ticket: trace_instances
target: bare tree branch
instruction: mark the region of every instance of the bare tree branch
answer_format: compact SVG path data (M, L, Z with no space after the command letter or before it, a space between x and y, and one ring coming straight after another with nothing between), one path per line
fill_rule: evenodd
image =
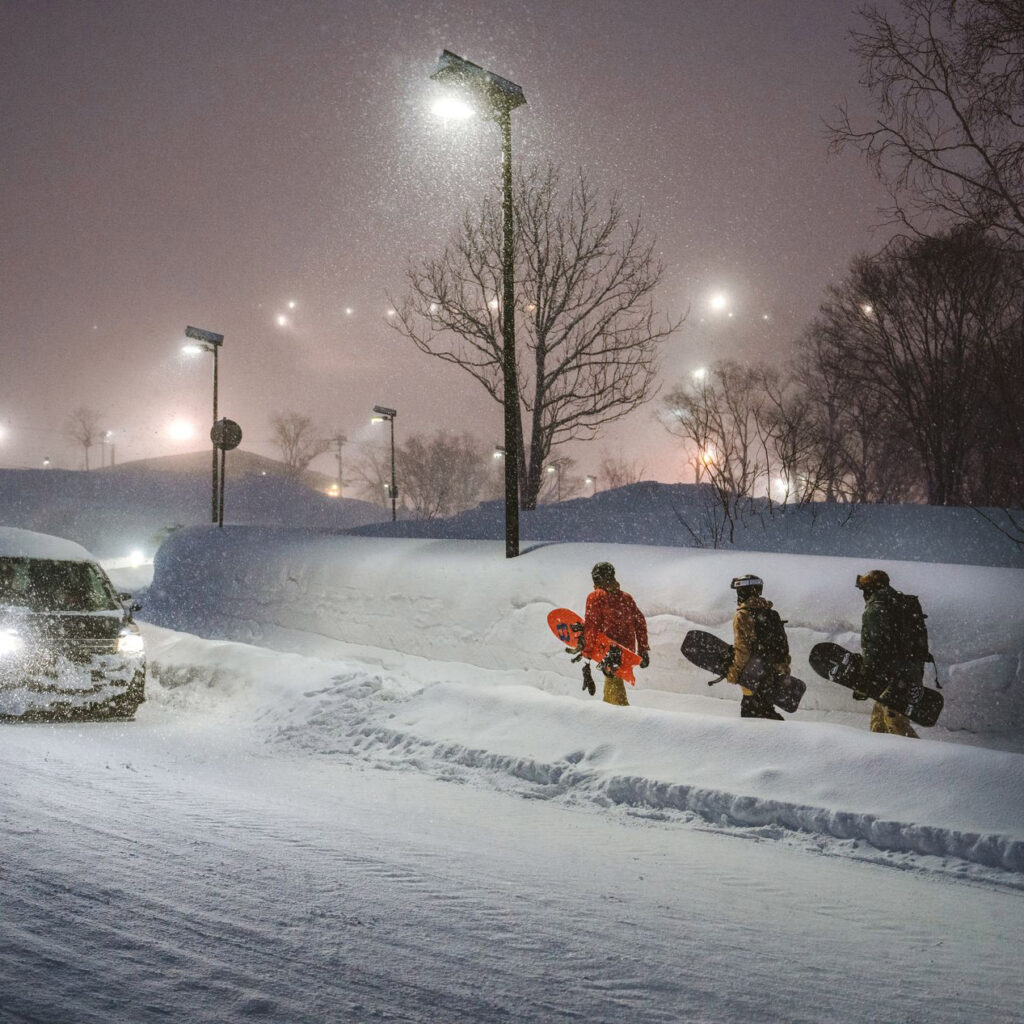
M553 448L568 441L594 439L605 425L626 415L656 394L657 350L683 321L657 318L652 297L663 273L639 218L629 221L616 197L604 208L582 172L564 189L559 171L552 166L518 173L515 188L517 330L520 434L528 441L521 449L521 499L525 509L536 507L545 465ZM412 266L407 273L409 292L389 323L424 352L463 368L498 402L503 402L501 280L501 206L493 196L464 217L454 238L441 256Z

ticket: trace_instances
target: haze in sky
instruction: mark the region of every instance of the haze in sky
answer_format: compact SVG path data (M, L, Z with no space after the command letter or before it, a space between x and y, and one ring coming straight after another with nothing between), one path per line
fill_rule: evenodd
M445 47L520 83L529 102L514 113L515 159L584 168L607 197L617 190L629 211L642 211L666 270L656 303L669 316L689 312L684 328L662 350L664 387L722 356L781 359L856 251L878 248L880 188L856 153L828 156L825 123L844 99L864 111L848 34L857 21L849 0L648 0L642 4L587 0L498 2L373 0L350 2L135 0L30 4L0 2L0 81L5 125L0 198L0 293L4 301L0 465L80 467L82 455L61 430L70 411L82 405L100 410L119 462L206 447L211 411L211 359L183 359L180 348L187 323L222 333L219 412L242 424L245 448L273 456L269 416L296 409L349 438L349 457L386 436L369 422L374 403L396 408L398 437L445 428L471 432L488 445L501 442L501 409L464 372L419 353L387 325L387 295L401 296L408 261L440 252L461 211L498 185L499 141L492 123L446 125L431 117L429 72ZM581 473L594 471L605 451L643 465L647 476L668 481L693 478L677 442L656 422L657 399L591 443L569 449Z

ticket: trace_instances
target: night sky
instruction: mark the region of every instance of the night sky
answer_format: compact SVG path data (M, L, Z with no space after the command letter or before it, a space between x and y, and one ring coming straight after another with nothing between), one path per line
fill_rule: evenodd
M0 466L81 466L82 455L61 433L69 412L79 406L95 407L114 436L117 462L207 447L213 360L180 356L186 323L222 333L220 412L243 425L243 448L274 456L269 415L296 409L349 438L348 458L385 435L368 421L376 402L398 409L397 433L470 430L488 445L501 442L501 410L466 373L423 355L386 326L387 292L401 296L407 260L440 251L460 211L498 181L499 141L493 124L445 126L429 114L436 87L427 77L444 47L520 83L529 103L514 113L515 159L585 167L605 194L618 189L631 211L641 206L666 269L657 304L670 314L691 310L686 326L662 351L665 388L704 363L726 356L781 359L855 252L880 246L881 189L856 153L828 157L825 124L842 100L870 115L850 46L855 0L529 0L525 2L285 0L0 0L0 73L4 134L0 157L0 295L3 299ZM644 464L651 479L691 479L677 444L656 421L657 399L597 440L570 450L581 472L594 472L605 452ZM191 442L172 438L169 427L180 418L196 426ZM716 290L729 295L731 317L707 306Z

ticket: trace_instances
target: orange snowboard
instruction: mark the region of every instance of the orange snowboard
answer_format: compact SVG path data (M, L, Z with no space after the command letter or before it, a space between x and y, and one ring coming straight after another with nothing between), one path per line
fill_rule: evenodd
M641 657L633 651L619 644L602 634L598 634L594 643L588 648L582 651L582 656L601 665L608 656L609 652L614 649L613 662L617 653L619 663L614 669L614 675L625 682L635 686L633 670L641 662ZM564 643L570 653L580 653L583 640L583 620L576 613L563 607L550 612L547 617L548 625L557 638Z

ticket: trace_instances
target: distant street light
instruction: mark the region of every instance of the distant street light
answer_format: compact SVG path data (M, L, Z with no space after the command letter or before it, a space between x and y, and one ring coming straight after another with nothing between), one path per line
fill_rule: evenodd
M502 273L503 287L502 302L504 435L505 461L505 523L506 557L511 558L519 555L519 405L516 366L515 335L514 246L511 112L527 102L520 86L444 49L430 79L455 87L464 101L498 124L502 142L502 194L503 216ZM448 117L455 116L455 108L449 103L445 108Z
M115 433L111 430L106 430L101 439L101 453L104 448L109 447L110 453L110 466L113 467L115 463L115 447L113 439ZM101 465L105 463L105 458L101 458Z
M598 478L592 475L585 478L585 482L592 485L592 494L596 494L598 487Z
M212 352L214 357L213 388L213 411L212 424L216 424L218 419L218 398L219 352L224 340L224 335L190 326L186 326L185 337L193 340L197 344L184 346L183 351L189 354L197 354L203 352ZM218 522L218 475L217 444L212 445L212 522Z
M397 491L395 475L395 458L394 421L397 414L396 410L381 406L374 406L373 411L378 415L372 418L371 422L388 422L390 426L391 472L390 494L392 507L392 520L396 522L396 507Z
M557 463L547 466L547 473L556 473L556 501L561 501L561 465Z

